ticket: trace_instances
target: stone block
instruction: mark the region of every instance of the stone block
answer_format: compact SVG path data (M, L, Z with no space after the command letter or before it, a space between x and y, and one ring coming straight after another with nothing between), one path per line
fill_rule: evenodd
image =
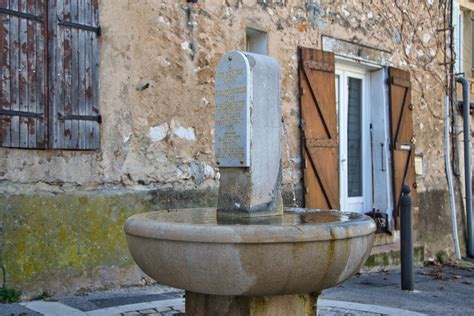
M280 97L280 69L278 63L272 58L267 56L237 51L230 51L223 56L216 70L216 130L215 134L216 148L216 159L220 167L221 176L218 203L219 214L229 213L244 216L254 216L276 214L282 213L281 182L281 157L280 138L281 120Z

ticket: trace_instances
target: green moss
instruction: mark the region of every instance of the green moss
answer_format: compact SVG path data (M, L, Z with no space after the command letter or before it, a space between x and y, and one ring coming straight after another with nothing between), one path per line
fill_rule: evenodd
M28 287L36 282L47 283L52 274L70 278L87 275L99 266L111 266L121 268L132 267L133 261L128 251L123 230L123 225L126 219L133 214L167 208L167 201L176 201L172 193L155 192L113 193L73 194L51 195L18 195L0 196L0 222L4 227L3 237L0 241L3 245L2 256L7 275L7 282L21 288ZM215 192L195 192L202 203L195 203L195 206L207 206L212 205ZM193 203L193 197L178 193L187 197L187 203ZM207 200L202 197L206 194L211 197Z
M386 253L384 253L382 257L383 264L384 266L388 266L389 265L389 261L388 254Z
M460 260L455 260L454 263L456 266L464 268L474 268L474 263L468 261Z
M367 268L371 268L375 267L376 264L375 260L376 256L374 255L370 255L367 260L365 264L365 265Z
M392 266L392 267L400 265L400 251L391 251L387 252L384 252L370 255L365 264L365 267L369 269L380 267L388 267ZM414 246L414 261L417 263L422 263L424 259L424 247L420 246Z
M8 197L2 201L3 205L9 205L8 209L3 209L5 243L4 250L4 262L8 275L8 281L17 285L45 274L53 269L90 269L98 265L115 263L120 266L130 264L131 260L126 252L126 246L122 226L126 218L135 213L146 211L150 208L134 198L134 205L129 204L131 197L115 196L76 196L72 195L58 196L34 196L19 195ZM119 208L119 212L112 211ZM125 204L127 207L118 207Z
M446 251L445 250L441 250L436 253L436 259L439 263L444 264L448 262L449 261L449 257Z
M43 291L41 294L35 297L34 296L34 300L45 300L49 298L50 298L50 294L46 291Z
M420 262L424 262L424 247L420 246L416 247L414 247L414 257Z

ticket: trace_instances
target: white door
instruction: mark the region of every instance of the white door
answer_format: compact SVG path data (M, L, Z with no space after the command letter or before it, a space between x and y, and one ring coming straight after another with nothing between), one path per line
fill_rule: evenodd
M340 191L340 203L342 211L364 213L372 210L372 182L370 131L370 107L368 106L369 84L369 77L365 70L346 66L336 66L336 100L338 115L339 153Z

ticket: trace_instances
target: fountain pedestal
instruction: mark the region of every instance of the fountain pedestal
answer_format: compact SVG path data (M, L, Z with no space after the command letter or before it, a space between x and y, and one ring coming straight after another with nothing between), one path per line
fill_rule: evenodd
M312 316L316 315L316 303L319 294L306 294L286 295L255 297L233 296L210 295L197 293L186 291L186 301L185 308L188 315L202 316L219 315L229 315L270 316L283 315L281 316L293 315Z

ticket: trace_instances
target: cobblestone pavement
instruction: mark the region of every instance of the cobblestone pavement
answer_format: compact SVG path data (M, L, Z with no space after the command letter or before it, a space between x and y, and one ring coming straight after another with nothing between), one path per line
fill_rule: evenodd
M174 291L160 293L161 300L151 301L147 300L147 295L141 296L141 300L146 302L126 304L128 302L134 302L138 301L134 297L128 296L121 297L112 295L107 293L108 298L103 298L89 297L86 303L69 298L58 301L38 301L26 302L18 304L0 305L0 316L27 316L32 315L63 316L67 315L74 316L134 316L138 315L161 316L181 316L185 315L185 310L184 299L181 292ZM329 301L320 299L318 302L318 316L371 316L394 315L402 315L411 316L424 314L412 313L408 311L363 304L357 304L346 302ZM97 309L97 305L94 308L91 303L102 306L109 306L109 307ZM157 298L155 294L148 299ZM143 288L138 288L137 291L143 291ZM376 308L379 312L370 311ZM178 298L170 298L168 297L182 296ZM121 305L117 302L121 302L127 305ZM134 289L128 289L133 292ZM8 308L1 308L8 306Z
M350 311L346 309L333 307L328 307L326 308L318 308L318 316L385 316L383 315L385 314L362 311Z
M145 316L185 316L184 306L168 306L170 307L163 308L147 309L143 310L129 311L118 314L121 316L136 316L140 315ZM318 316L383 316L387 314L356 310L348 310L347 308L343 308L328 306L324 306L322 307L318 307Z
M426 315L474 315L474 263L469 266L435 265L415 269L415 291L401 291L400 286L400 271L383 271L358 275L338 286L324 291L318 301L318 315L325 316L362 316L403 315L407 316ZM0 316L63 316L67 315L74 316L146 315L184 315L184 292L179 290L155 284L150 286L118 289L77 294L78 295L51 298L46 301L28 301L12 304L0 304Z
M183 316L185 315L184 310L184 305L177 305L173 306L169 306L162 308L156 308L140 310L127 311L119 314L117 315L124 316L135 316L139 315L146 316Z
M318 308L318 316L382 316L388 314L367 311L355 310L351 310L347 308L331 306L331 302L327 302L319 305ZM184 305L178 304L178 305L159 308L148 309L127 311L117 315L124 316L136 316L140 315L145 316L184 316L185 312ZM398 315L404 315L403 311L391 310ZM387 312L386 310L383 312Z
M322 299L318 303L318 316L374 316L397 315L413 316L418 315L425 315L404 310L392 308L377 307L372 305L330 301ZM169 306L157 308L127 311L119 314L121 316L135 316L139 315L160 316L185 316L184 302L183 304L177 304L173 306ZM375 309L379 312L370 311Z

